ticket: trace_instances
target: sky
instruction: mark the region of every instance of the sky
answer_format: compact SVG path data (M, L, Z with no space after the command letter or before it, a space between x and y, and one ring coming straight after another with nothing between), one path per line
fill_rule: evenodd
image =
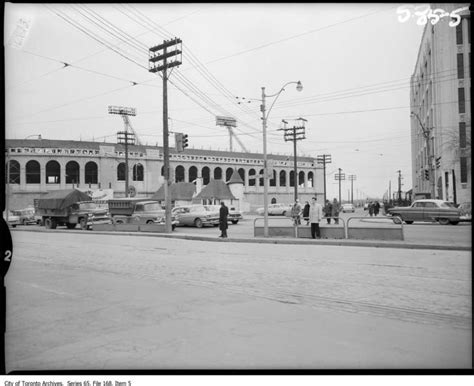
M424 26L411 19L402 23L396 10L401 4L284 3L246 4L207 3L167 4L19 4L5 3L5 90L6 138L41 138L116 142L116 133L124 128L121 117L108 113L108 105L135 107L137 115L130 118L132 126L142 144L163 146L163 83L159 73L149 72L149 48L175 37L182 39L182 64L170 71L168 87L170 146L174 146L174 132L188 133L189 147L227 151L230 145L228 129L216 125L216 116L231 116L237 120L236 135L247 151L263 153L263 138L260 105L264 86L268 116L267 153L293 156L293 143L284 141L281 121L305 118L305 139L297 141L297 155L316 157L325 154L331 155L331 163L327 165L327 188L329 197L338 197L339 186L334 177L339 168L346 177L341 186L342 197L347 199L351 186L348 175L356 175L353 185L353 199L369 197L381 198L390 186L393 193L398 187L398 169L402 175L402 192L411 189L411 165L409 80L413 72ZM233 151L244 151L239 143L233 139ZM297 91L295 83L285 84L301 80L303 91ZM26 31L22 39L17 37L20 30Z

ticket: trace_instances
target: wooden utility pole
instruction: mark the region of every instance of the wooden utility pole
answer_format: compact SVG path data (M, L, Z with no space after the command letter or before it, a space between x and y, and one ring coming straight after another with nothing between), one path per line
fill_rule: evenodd
M335 180L338 180L339 182L339 205L341 202L341 180L345 180L345 173L341 173L342 169L340 168L338 168L339 173L335 174Z
M332 156L328 154L324 154L322 155L318 155L317 158L317 163L319 164L323 164L323 170L324 180L323 178L324 186L324 203L325 203L327 198L326 197L326 164L332 162L331 157Z
M168 98L167 91L168 69L179 65L183 62L181 60L182 50L177 48L168 52L168 48L179 45L182 43L181 39L176 38L171 40L166 40L161 44L149 49L149 60L150 66L149 71L155 73L161 71L162 73L163 87L163 146L164 168L164 181L165 209L166 231L167 233L171 233L172 229L171 222L171 206L170 187L171 183L170 174L169 148L168 115ZM174 61L167 60L172 57L175 57ZM179 55L179 60L175 58Z
M299 122L292 127L287 129L288 121L282 119L283 125L284 123L284 128L278 130L284 130L284 138L285 142L289 141L293 141L294 159L294 201L296 201L298 197L298 183L297 158L297 141L305 139L305 123L307 120L303 118L299 118L295 121Z
M356 180L356 175L348 175L348 178L351 182L351 196L350 200L353 205L353 181Z

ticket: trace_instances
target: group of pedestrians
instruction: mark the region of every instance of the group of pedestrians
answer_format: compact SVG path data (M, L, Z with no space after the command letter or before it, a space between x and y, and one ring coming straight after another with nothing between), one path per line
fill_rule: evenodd
M369 215L372 216L376 216L379 214L380 208L380 203L377 201L371 201L368 206Z
M327 221L327 224L331 224L331 219L334 219L334 223L337 224L339 223L339 214L341 210L340 204L339 203L335 197L332 203L328 200L326 200L325 205L323 209L324 215Z

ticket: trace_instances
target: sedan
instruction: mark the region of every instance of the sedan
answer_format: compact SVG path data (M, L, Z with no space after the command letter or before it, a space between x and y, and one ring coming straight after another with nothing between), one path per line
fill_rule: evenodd
M285 216L291 212L291 207L289 204L285 204L279 203L281 204L270 204L268 207L268 214L271 215L281 215ZM264 214L264 208L259 208L256 210L257 214L262 215Z
M355 208L353 204L343 204L342 207L342 211L343 213L350 212L354 213L355 212Z
M237 224L239 220L243 219L242 213L238 211L235 207L228 207L228 222L230 222L233 224ZM216 205L205 205L215 211L219 212L220 210L220 206Z
M172 211L173 216L175 216L179 226L194 226L201 229L204 225L208 225L217 226L219 223L219 212L214 210L210 206L200 205L191 205L187 206L183 206L175 207Z
M424 199L414 201L411 206L405 207L395 207L388 209L388 215L400 217L406 224L411 224L415 221L426 221L430 222L437 221L441 224L444 225L450 224L455 225L459 223L461 215L461 211L453 204L442 200ZM394 219L394 222L399 222L399 219Z

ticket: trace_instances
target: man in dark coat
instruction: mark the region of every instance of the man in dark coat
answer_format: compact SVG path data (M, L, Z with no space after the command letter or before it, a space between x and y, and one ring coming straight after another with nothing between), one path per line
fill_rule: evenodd
M222 203L221 201L221 207L219 213L220 213L219 220L219 228L221 231L221 235L218 237L227 238L228 218L228 209L223 201Z

